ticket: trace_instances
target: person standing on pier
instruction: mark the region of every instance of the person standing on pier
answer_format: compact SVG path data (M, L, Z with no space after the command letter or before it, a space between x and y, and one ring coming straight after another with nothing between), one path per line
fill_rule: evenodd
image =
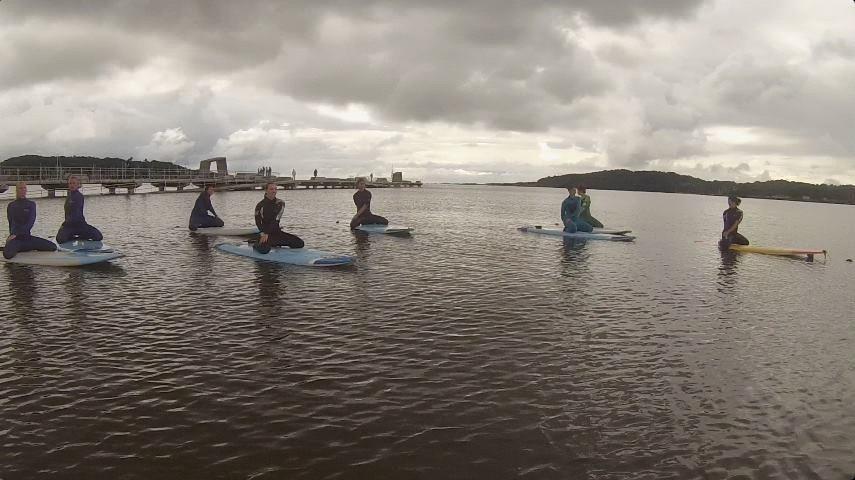
M36 217L36 204L32 201L27 199L27 183L19 182L16 186L16 199L7 205L7 216L10 234L2 251L4 258L11 259L19 252L38 251L44 251L48 252L57 250L57 246L49 240L32 235L31 230L34 225Z
M313 179L316 179L318 174L318 173L317 169L314 169L313 175Z
M357 210L350 223L350 228L353 229L361 225L375 224L388 225L389 221L385 218L374 214L370 211L370 205L372 194L366 188L366 182L364 177L360 177L356 182L357 192L353 194L353 199L356 206Z
M296 180L296 170L294 169L292 169L292 179L295 180Z
M79 191L80 185L80 181L77 176L71 175L68 180L68 192L64 206L65 214L65 219L56 235L56 242L60 244L74 240L80 240L99 241L103 240L103 236L101 232L93 226L88 224L84 216L84 195Z
M211 197L214 192L214 185L206 185L204 189L197 198L190 216L189 224L189 228L192 232L199 228L224 227L224 222L217 214L212 206Z
M304 241L295 235L282 231L280 224L280 220L284 212L284 202L276 197L278 185L274 182L268 182L265 187L265 197L255 206L255 222L261 233L257 242L253 244L253 248L259 253L266 254L270 252L271 248L285 246L297 249L304 247Z

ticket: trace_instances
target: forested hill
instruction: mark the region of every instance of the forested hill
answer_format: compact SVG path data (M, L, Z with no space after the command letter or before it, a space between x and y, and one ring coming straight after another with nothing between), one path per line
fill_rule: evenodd
M734 194L744 197L855 204L855 186L845 185L812 184L779 180L745 183L739 183L731 181L710 181L671 172L616 170L605 170L596 172L545 177L533 182L522 182L511 185L550 187L585 186L591 189L703 194L710 195L721 195Z
M168 162L143 160L143 161L110 157L104 158L99 158L87 156L54 156L24 155L10 158L0 163L0 167L81 167L118 168L144 168L174 170L184 170L187 168Z

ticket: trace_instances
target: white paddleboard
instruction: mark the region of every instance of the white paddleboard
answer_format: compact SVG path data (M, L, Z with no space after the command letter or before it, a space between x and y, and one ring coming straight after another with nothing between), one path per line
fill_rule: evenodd
M356 231L371 233L394 235L409 235L414 229L410 227L399 226L395 225L369 224L361 225L355 228Z
M92 252L110 253L114 251L111 247L107 246L100 241L86 240L74 240L65 242L58 245L60 249L65 250L79 252L83 251Z
M117 252L77 251L58 250L53 252L46 252L34 251L18 253L14 258L8 260L0 255L0 261L7 263L48 266L70 267L87 265L104 262L122 257L123 255Z
M619 229L597 228L593 228L593 233L605 234L618 235L625 235L633 231L629 229Z
M225 252L260 260L296 265L321 267L326 266L334 266L349 265L353 263L355 257L316 250L304 248L298 249L293 249L286 247L273 247L268 254L263 254L257 251L247 244L220 244L216 247Z
M527 226L518 228L521 232L533 233L571 238L597 240L622 241L626 242L635 240L635 236L625 235L621 235L598 233L589 233L583 232L569 233L562 230L544 228L536 226Z
M207 228L198 228L192 232L203 235L235 236L249 236L259 234L259 229L255 227L209 227Z

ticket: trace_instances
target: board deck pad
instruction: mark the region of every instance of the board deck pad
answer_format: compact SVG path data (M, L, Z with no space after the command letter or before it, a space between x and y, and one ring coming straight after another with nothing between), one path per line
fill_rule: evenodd
M112 248L106 245L102 241L86 240L73 240L71 241L65 242L58 245L60 249L71 251L86 251L93 252L110 253L114 251Z
M342 255L329 252L305 248L297 249L293 249L286 247L273 247L268 254L263 254L257 251L249 244L226 244L218 244L216 247L225 252L259 260L296 265L309 266L332 266L349 265L353 263L354 257L346 255Z
M394 235L409 235L413 230L413 228L409 227L394 225L371 224L359 225L355 230L368 233L372 233Z
M258 228L254 227L210 227L206 228L199 228L190 231L202 235L238 236L249 236L258 234L260 232Z
M629 235L622 235L598 233L589 233L583 232L569 233L559 229L541 228L534 226L525 226L518 229L523 232L532 233L570 238L597 240L617 241L628 242L634 241L636 237Z
M51 266L70 267L81 266L99 263L123 257L123 255L112 251L108 252L79 250L79 251L58 250L53 252L48 252L34 251L18 253L14 258L8 260L0 255L0 261L7 263L11 263L28 265Z

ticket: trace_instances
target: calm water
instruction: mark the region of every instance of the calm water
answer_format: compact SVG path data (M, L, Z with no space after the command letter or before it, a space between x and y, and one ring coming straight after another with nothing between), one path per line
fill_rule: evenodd
M451 478L698 479L749 478L850 479L855 472L855 263L855 207L747 199L742 232L756 244L830 249L827 263L754 255L722 256L715 247L723 198L624 192L593 192L594 214L608 225L631 227L639 237L636 243L578 242L516 232L515 225L555 223L563 191L550 189L430 186L421 189L376 190L373 210L418 230L413 238L355 237L345 226L353 211L349 190L280 192L290 209L282 221L311 247L357 255L357 266L328 270L259 263L212 249L221 239L195 238L184 229L195 194L87 197L87 216L126 257L111 264L78 269L0 265L0 478L307 478ZM213 204L229 225L248 225L260 191L216 194ZM40 199L36 233L53 236L60 220L63 199Z

